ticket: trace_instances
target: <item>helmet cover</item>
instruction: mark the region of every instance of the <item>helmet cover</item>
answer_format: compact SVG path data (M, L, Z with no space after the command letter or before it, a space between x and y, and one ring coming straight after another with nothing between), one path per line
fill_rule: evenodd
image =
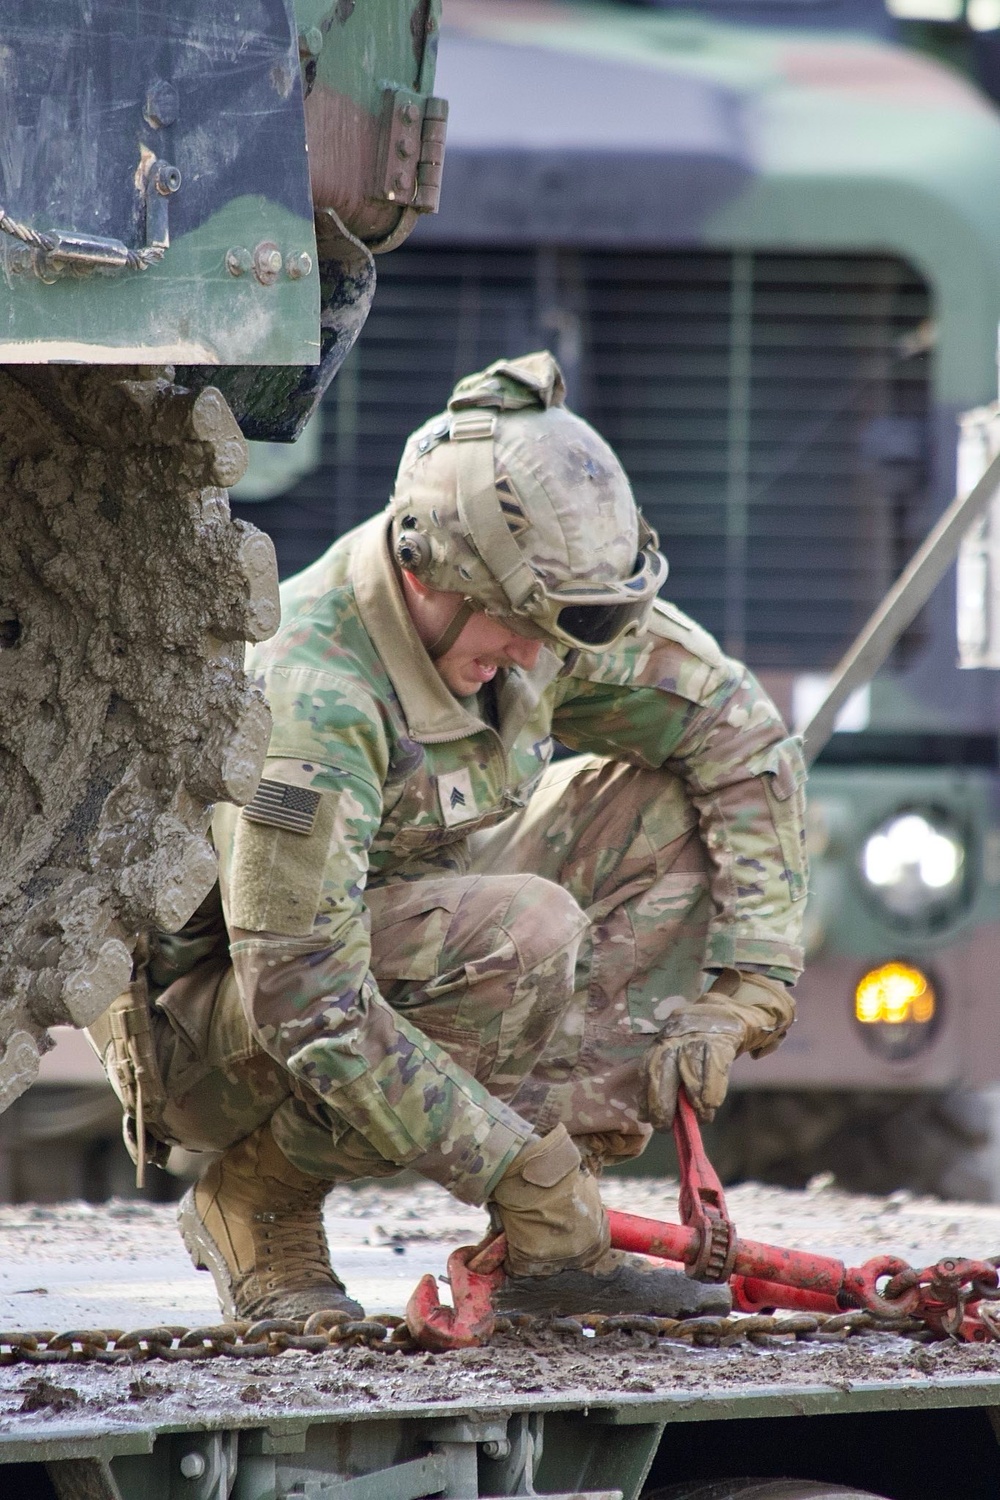
M431 419L411 435L404 450L390 507L393 517L393 549L397 561L431 587L458 593L489 613L520 616L518 628L535 623L533 634L567 636L556 621L567 606L601 606L630 611L629 623L638 625L666 575L666 563L655 550L655 538L638 514L627 476L612 449L588 423L564 407L565 387L557 361L547 351L498 362L456 384L445 413Z

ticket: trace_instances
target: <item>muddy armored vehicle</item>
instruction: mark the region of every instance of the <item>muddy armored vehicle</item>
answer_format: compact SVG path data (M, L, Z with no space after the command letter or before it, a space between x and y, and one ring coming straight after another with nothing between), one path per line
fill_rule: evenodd
M4 537L0 560L0 1111L32 1083L50 1024L87 1025L128 985L136 943L149 923L176 930L215 880L205 809L218 798L247 799L255 784L269 729L267 709L242 676L243 641L265 638L279 623L273 547L252 525L230 519L226 490L246 469L246 437L294 440L362 328L375 289L375 255L397 246L438 199L447 106L432 93L438 18L437 0L380 0L360 6L301 0L185 0L184 4L11 0L0 19L3 102L0 114L0 508Z

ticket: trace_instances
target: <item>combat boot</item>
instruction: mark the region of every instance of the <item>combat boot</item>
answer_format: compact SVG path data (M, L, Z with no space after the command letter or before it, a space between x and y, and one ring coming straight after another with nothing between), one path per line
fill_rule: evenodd
M358 1318L365 1316L361 1305L349 1297L331 1266L322 1217L322 1202L333 1184L300 1171L279 1151L268 1122L213 1161L181 1201L177 1215L182 1237L196 1267L212 1272L225 1317L244 1318L278 1317L304 1319L319 1310L336 1309Z
M732 1309L728 1287L698 1283L679 1271L657 1265L643 1257L610 1249L610 1232L596 1177L582 1165L580 1154L562 1124L547 1136L524 1147L493 1191L490 1204L506 1235L505 1282L492 1299L498 1311L569 1315L589 1312L639 1313L678 1318L699 1315L725 1315Z

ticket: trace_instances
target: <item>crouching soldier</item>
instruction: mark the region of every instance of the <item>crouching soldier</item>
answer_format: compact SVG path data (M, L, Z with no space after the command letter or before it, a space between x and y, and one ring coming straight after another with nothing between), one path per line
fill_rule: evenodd
M801 754L754 678L690 619L657 598L667 570L617 457L590 426L565 408L560 369L548 353L500 362L458 384L447 409L409 438L388 510L346 536L283 589L283 627L251 655L251 668L273 711L273 731L261 785L248 807L220 806L214 821L221 889L178 936L158 936L130 998L95 1030L123 1096L134 1105L135 1035L147 1028L143 1134L221 1153L181 1203L180 1228L195 1262L212 1270L227 1314L302 1316L327 1306L360 1313L330 1266L321 1206L335 1184L412 1169L489 1212L507 1237L505 1310L638 1311L670 1315L727 1309L728 1292L612 1249L599 1190L600 1165L639 1155L653 1130L669 1129L681 1084L706 1120L723 1100L733 1059L774 1049L792 1021L806 883ZM554 739L575 754L553 762Z

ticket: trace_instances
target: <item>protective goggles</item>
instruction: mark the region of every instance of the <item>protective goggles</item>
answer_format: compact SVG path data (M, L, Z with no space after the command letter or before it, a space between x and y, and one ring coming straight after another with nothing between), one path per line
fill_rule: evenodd
M462 459L458 466L458 513L466 539L499 583L509 601L510 609L487 611L510 621L512 628L531 637L560 642L578 650L605 651L617 644L624 636L643 627L668 572L667 561L657 550L657 537L640 515L637 559L631 577L611 583L575 583L549 590L530 566L509 528L496 491L493 460L494 419L490 413L465 413L453 422L451 437L460 444Z
M642 630L651 611L653 602L667 575L667 564L662 555L649 546L638 554L635 571L629 579L614 585L583 585L552 590L544 590L536 576L537 594L529 596L519 608L506 612L487 610L491 614L508 621L513 630L536 639L555 640L572 648L590 651L604 651L612 648L628 635Z

